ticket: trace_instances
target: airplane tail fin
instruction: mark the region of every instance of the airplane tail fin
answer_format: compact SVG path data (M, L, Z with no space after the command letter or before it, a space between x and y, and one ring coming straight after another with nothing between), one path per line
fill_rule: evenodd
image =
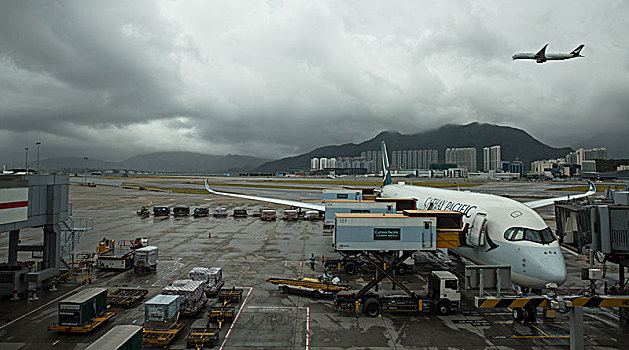
M384 177L383 178L383 183L382 185L384 186L392 184L392 181L390 172L390 168L388 158L385 141L382 141L381 144L382 150L383 172Z
M580 53L584 46L584 44L581 44L575 49L570 53L575 57L584 57L580 55Z

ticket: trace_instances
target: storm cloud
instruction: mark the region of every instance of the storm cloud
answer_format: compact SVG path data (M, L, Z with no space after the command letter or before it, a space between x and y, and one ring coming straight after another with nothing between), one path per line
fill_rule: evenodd
M485 122L519 127L552 146L609 146L611 156L629 156L629 147L623 139L629 130L629 3L622 1L556 1L552 2L464 1L225 1L4 1L0 5L0 159L7 164L23 159L24 149L41 140L43 157L86 156L114 161L150 151L193 151L211 154L242 154L272 159L297 154L322 145L364 141L385 129L409 134L451 123ZM584 42L583 58L539 64L529 61L511 61L513 52L535 52L549 42L548 52L569 52Z

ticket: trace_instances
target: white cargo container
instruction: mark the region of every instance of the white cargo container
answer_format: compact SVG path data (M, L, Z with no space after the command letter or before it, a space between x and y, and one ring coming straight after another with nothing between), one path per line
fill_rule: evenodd
M358 189L324 189L322 194L322 198L324 202L328 200L363 200L362 194L362 190Z
M353 200L329 200L325 202L325 209L324 228L328 229L334 227L335 219L335 214L340 213L396 213L396 202L357 201Z
M283 211L283 220L297 220L299 215L299 214L298 210L288 209Z
M320 218L320 216L319 211L315 210L308 210L310 211L306 211L304 215L304 219L309 220L316 220Z
M181 297L178 295L164 295L160 294L145 303L145 322L144 327L148 329L162 330L171 328L172 326L176 324L179 318Z
M148 246L135 250L134 269L136 272L147 271L155 271L158 263L158 248L154 246Z
M341 213L336 215L335 228L333 238L334 246L337 251L366 251L407 250L436 250L436 217L411 217L400 214L361 214Z
M276 220L276 210L270 209L264 209L260 211L260 214L261 220L268 221Z

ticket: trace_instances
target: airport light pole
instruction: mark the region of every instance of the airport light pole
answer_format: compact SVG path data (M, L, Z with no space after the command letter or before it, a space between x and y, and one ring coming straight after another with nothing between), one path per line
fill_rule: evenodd
M40 171L40 148L41 142L37 141L39 142L36 142L37 150L37 173L41 172Z
M84 180L84 184L87 185L87 165L88 157L84 157L85 163L85 171Z
M28 175L28 152L29 148L27 147L25 147L25 169L26 169L25 171Z

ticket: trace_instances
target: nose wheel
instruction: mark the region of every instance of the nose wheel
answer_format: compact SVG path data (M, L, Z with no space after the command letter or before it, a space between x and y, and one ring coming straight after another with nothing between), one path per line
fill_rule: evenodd
M512 313L513 318L516 323L536 323L536 311L537 311L535 307L526 306L522 308L513 308Z

